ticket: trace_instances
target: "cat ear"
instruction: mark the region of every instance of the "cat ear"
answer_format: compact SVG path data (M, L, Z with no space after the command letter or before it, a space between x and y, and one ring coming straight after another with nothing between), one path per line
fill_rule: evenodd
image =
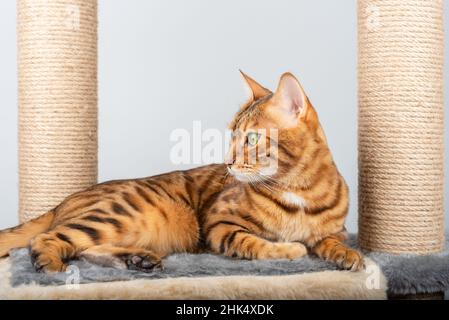
M302 87L299 82L291 73L287 72L282 75L279 82L278 87L274 95L274 99L276 107L281 113L283 119L293 125L297 123L297 118L306 118L307 113L309 108L308 100L306 95Z
M239 70L244 81L246 89L248 96L248 102L252 102L266 96L267 95L272 93L271 91L265 88L258 83L250 77L240 70Z
M293 115L300 115L304 113L306 108L307 101L307 97L302 87L299 82L292 74L287 72L282 75L279 82L275 95L276 100L279 102L281 108Z

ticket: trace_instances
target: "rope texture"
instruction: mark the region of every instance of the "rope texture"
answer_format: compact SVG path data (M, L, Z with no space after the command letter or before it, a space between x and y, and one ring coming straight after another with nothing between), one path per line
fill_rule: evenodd
M358 66L359 92L359 242L363 249L399 253L412 253L423 254L441 251L444 245L444 181L443 166L444 162L443 127L443 0L358 0L358 35L359 39Z
M19 216L22 223L44 213L59 203L68 195L95 183L97 177L97 0L17 0L18 63L19 145Z

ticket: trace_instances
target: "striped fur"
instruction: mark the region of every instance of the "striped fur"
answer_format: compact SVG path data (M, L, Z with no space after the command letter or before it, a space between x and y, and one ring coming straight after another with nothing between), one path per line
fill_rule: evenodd
M37 270L47 272L64 270L68 260L82 256L92 261L117 267L148 271L161 266L161 258L173 252L196 252L207 250L228 256L248 259L297 258L305 255L309 251L325 259L335 261L341 268L356 270L364 265L360 254L344 246L344 222L348 209L348 189L333 161L315 111L301 89L296 91L293 75L287 74L282 77L277 91L272 93L247 76L243 75L252 94L230 124L230 128L243 134L234 136L226 164L211 165L185 171L177 171L147 178L105 182L72 195L44 216L11 229L0 231L0 256L6 255L10 249L30 245L34 265ZM277 141L270 135L262 136L257 145L250 147L246 140L248 131L260 129L278 129ZM250 163L248 157L238 160L235 150L240 146L246 154L256 150L257 161ZM267 175L266 158L272 156L278 161L278 170ZM269 154L270 150L261 148L262 141L279 145L276 155ZM286 107L292 101L299 106L288 116ZM290 102L282 100L292 95Z

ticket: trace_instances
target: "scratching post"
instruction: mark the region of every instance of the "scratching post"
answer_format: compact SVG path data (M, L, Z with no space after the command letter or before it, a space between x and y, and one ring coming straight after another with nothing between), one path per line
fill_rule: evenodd
M22 223L43 213L55 206L68 195L96 182L97 173L97 0L17 0L18 23L17 28L18 40L19 124L19 215Z
M358 0L358 18L359 50L358 54L359 80L359 241L362 248L393 253L414 253L422 254L441 251L444 243L443 168L443 0L393 0L383 1Z

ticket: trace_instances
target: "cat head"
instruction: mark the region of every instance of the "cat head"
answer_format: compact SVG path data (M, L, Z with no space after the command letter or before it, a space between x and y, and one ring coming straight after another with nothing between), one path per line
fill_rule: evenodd
M320 148L327 148L326 138L321 128L316 111L311 104L298 80L290 73L284 73L281 77L275 93L270 91L245 74L241 71L248 93L248 98L234 117L228 128L233 132L228 154L225 159L230 174L240 181L253 183L275 181L279 183L287 183L296 176L291 172L300 173L301 167L307 165L308 160L311 156L311 151Z

